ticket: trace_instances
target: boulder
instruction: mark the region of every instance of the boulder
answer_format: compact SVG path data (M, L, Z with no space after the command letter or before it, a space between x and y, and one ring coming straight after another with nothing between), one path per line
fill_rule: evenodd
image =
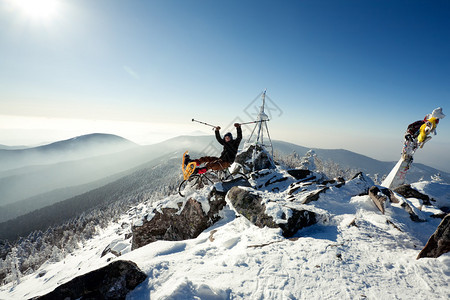
M397 198L392 190L385 188L380 188L377 186L371 186L369 190L368 194L376 206L380 211L383 215L385 212L385 204L387 200L393 203L399 203L404 210L409 213L411 220L415 222L423 222L426 220L421 219L415 212L413 208L406 200L401 197Z
M414 189L409 184L405 184L398 187L393 190L395 192L401 195L405 198L414 198L422 200L424 205L431 205L430 198L429 196L425 195Z
M273 218L265 214L266 206L261 202L261 198L256 194L252 193L248 190L237 187L234 187L228 192L227 197L231 202L233 206L238 213L246 218L255 225L261 228L265 226L272 228L278 228L277 224L273 220Z
M339 188L345 185L345 180L342 178L338 178L331 180L305 181L299 181L294 183L289 186L287 192L289 196L287 199L291 201L299 200L301 204L307 204L313 201L319 200L320 194L324 193L332 187ZM303 195L298 199L295 196L299 194ZM316 176L313 176L312 179L316 179Z
M141 271L134 262L122 260L118 260L104 267L77 277L59 286L51 292L45 295L34 298L33 299L45 300L48 299L108 299L125 299L126 295L141 283L147 278L146 274Z
M376 186L372 186L371 188L370 186L368 193L375 205L380 211L383 215L385 212L385 202L390 199L388 194L386 194L385 189L381 189L381 190Z
M242 186L251 187L251 185L248 180L247 178L239 177L231 180L224 181L221 183L222 187L222 191L225 193L229 191L232 187L237 186Z
M202 232L220 219L218 213L226 204L225 197L225 193L213 190L208 197L209 209L207 213L203 210L202 204L191 197L181 209L169 208L162 208L161 211L154 211L155 214L151 220L144 219L142 226L132 226L132 250L133 250L158 240L178 241L195 238Z
M100 258L101 257L105 256L108 252L116 256L117 257L129 252L131 250L128 242L121 239L117 239L113 241L102 251Z
M272 169L264 169L249 173L252 180L253 187L258 190L265 191L278 192L287 188L293 181L293 177L286 173L282 173Z
M312 172L310 170L300 169L289 169L291 170L287 170L288 174L292 176L296 179L298 180L302 180L307 178L311 176Z
M317 201L320 197L321 192L322 193L324 193L330 188L326 186L324 187L323 187L308 193L306 197L302 200L301 204L307 204L313 201Z
M303 228L313 225L317 223L316 214L313 212L306 210L299 210L291 208L292 216L288 219L287 223L278 224L283 231L283 236L287 238L291 237L296 234L297 231Z
M284 236L288 238L294 235L300 229L317 223L316 217L315 213L307 210L298 210L290 207L291 212L290 216L285 223L276 223L273 218L273 217L266 214L266 205L261 201L261 197L250 189L245 189L238 187L234 187L228 192L227 197L230 201L237 212L246 218L255 225L261 228L266 226L270 228L281 228Z
M439 257L441 255L450 251L450 214L447 214L441 222L434 233L432 234L424 248L422 249L417 258L418 259L426 257L435 258Z

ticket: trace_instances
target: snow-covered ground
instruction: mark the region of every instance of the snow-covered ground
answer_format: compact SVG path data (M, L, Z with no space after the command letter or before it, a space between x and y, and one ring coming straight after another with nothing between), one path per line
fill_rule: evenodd
M0 299L24 299L45 294L74 277L106 265L113 259L132 260L148 275L147 279L128 295L126 299L450 299L450 252L436 259L415 259L441 220L428 217L437 209L424 206L416 199L408 199L409 203L423 210L418 213L428 221L418 223L411 221L409 214L396 204L387 204L385 216L381 214L368 196L351 196L356 188L349 183L341 188L331 188L320 196L319 200L308 204L308 208L326 215L317 224L300 230L294 238L286 239L281 234L281 230L256 227L242 216L238 217L232 207L228 206L221 212L222 219L194 239L174 242L158 241L130 252L130 240L122 240L129 229L125 224L136 223L148 211L144 204L139 205L83 246L60 262L45 264L35 273L22 278L20 283L14 286L10 284L0 287ZM420 181L412 186L433 196L441 204L450 205L450 184ZM264 201L279 203L286 202L283 192L275 193L264 191ZM100 258L102 252L110 243L125 254L117 258L111 252ZM152 205L168 205L187 199L173 195Z

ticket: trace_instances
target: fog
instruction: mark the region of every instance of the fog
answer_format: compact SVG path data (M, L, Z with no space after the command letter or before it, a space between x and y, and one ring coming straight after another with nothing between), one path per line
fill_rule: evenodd
M213 139L212 137L195 137L187 139L172 139L163 143L147 146L139 146L128 141L114 136L93 135L88 138L84 137L55 143L42 147L24 150L0 151L0 161L7 162L9 169L16 165L21 167L0 171L0 223L19 215L83 193L111 182L133 171L141 165L168 153L181 149L187 149L190 143L191 149L199 152L207 146Z

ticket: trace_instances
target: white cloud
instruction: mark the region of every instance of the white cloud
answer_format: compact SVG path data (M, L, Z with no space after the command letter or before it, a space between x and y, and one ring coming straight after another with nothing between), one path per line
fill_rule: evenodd
M140 144L150 144L159 142L176 136L192 134L197 129L193 124L160 123L125 121L103 120L74 119L66 118L53 118L22 116L0 115L0 144L15 145L30 145L55 141L85 134L94 133L106 133L115 134L131 140Z

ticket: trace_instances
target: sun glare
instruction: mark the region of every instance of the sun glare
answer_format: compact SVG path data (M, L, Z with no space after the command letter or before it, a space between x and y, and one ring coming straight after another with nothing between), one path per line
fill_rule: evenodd
M38 19L51 19L57 12L58 8L59 0L14 0L14 3L18 8L21 11L26 15L31 18Z

